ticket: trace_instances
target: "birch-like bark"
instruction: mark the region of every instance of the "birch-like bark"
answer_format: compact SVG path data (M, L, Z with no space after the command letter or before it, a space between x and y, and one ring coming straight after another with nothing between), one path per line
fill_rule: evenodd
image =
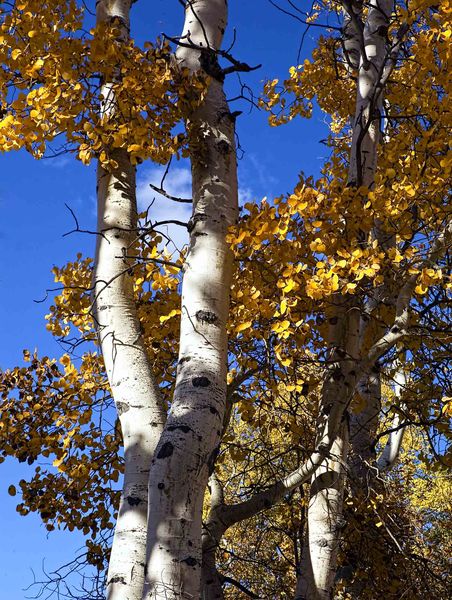
M342 0L343 10L343 18L342 37L346 68L351 75L358 70L360 63L360 58L362 54L362 48L364 44L363 34L362 19L363 0Z
M336 572L337 557L342 526L342 504L345 476L345 464L348 451L348 423L345 419L338 428L329 454L313 475L310 488L310 498L307 514L307 525L301 563L301 573L298 579L295 598L299 600L326 600L330 598ZM344 402L346 408L357 385L357 375L359 344L359 310L350 306L350 302L347 298L338 300L330 316L329 344L331 349L331 363L328 367L322 394L321 413L339 402Z
M380 122L382 102L382 80L388 53L386 38L393 5L392 0L371 0L364 26L361 17L361 2L343 1L346 16L344 27L345 38L344 47L347 60L351 68L355 68L358 49L360 54L356 104L348 178L350 185L372 187L376 170L378 145L380 137ZM314 475L311 484L311 499L308 509L307 532L302 560L302 572L297 583L296 600L329 600L332 596L337 564L337 554L341 531L344 478L341 474L348 455L348 441L340 433L335 443L338 448L336 456L332 454ZM352 421L353 429L366 430L376 422L376 404L379 400L379 375L372 378L369 372L365 380L369 389L366 410ZM346 338L342 341L343 346L352 343L352 349L348 351L348 356L359 358L359 332L354 341ZM336 477L328 477L323 481L324 474L339 473ZM363 446L359 454L366 450ZM371 369L375 370L375 362ZM371 420L365 425L366 419Z
M365 390L367 402L366 408L355 416L351 429L351 451L348 463L351 490L356 497L367 498L371 489L376 490L378 485L377 475L392 468L397 461L404 435L405 427L400 425L401 418L399 412L395 413L388 439L386 444L378 459L375 461L375 440L378 424L378 418L381 408L381 376L379 370L374 370L368 380L369 388ZM364 578L356 577L356 572L359 564L360 558L353 546L349 551L345 561L346 566L344 570L345 588L347 596L354 600L360 599L368 583ZM396 399L400 399L402 387L406 384L404 372L399 368L394 378L394 392Z
M218 512L224 505L224 496L221 484L213 473L209 481L210 494L211 498L209 514L203 526L202 537L202 566L201 589L201 600L224 600L224 594L221 576L216 567L216 552L225 531L221 518L218 522Z
M158 388L154 381L142 337L133 294L133 278L130 272L132 250L137 224L135 167L131 165L126 149L112 150L111 155L118 167L109 172L99 163L97 170L98 230L94 276L94 311L100 344L111 390L119 417L123 437L125 463L124 478L107 579L107 599L112 600L141 600L144 578L147 519L147 490L150 460L163 428L165 416ZM128 38L130 0L102 0L97 3L97 23L113 21L120 30L119 42ZM101 93L103 99L101 109L106 117L113 118L116 106L112 82L103 82Z
M376 171L378 143L379 143L383 101L384 70L391 53L387 46L387 39L390 17L392 13L394 4L393 0L371 0L362 34L363 45L358 76L357 97L350 157L349 182L357 187L362 186L372 187Z
M359 413L350 415L350 441L351 453L349 462L350 476L352 480L356 480L363 491L365 490L365 486L368 469L374 462L375 458L374 442L381 408L381 378L380 367L377 362L372 368L371 373L367 379L358 385L358 390L361 397L365 404L364 408Z
M345 477L344 462L346 458L348 439L348 423L344 422L332 447L329 458L318 469L311 483L310 498L308 509L308 521L304 537L301 565L301 574L297 581L295 600L302 600L314 598L323 600L331 597L331 590L336 573L336 564L342 526L341 518Z
M336 361L332 359L327 370L319 412L319 417L317 425L318 432L315 449L305 462L299 465L294 471L265 490L255 494L243 502L233 505L226 505L217 492L203 530L203 600L220 600L224 597L222 589L222 578L216 570L214 560L216 551L223 535L234 524L250 518L280 502L285 495L309 481L313 475L323 466L325 471L335 470L337 466L333 464L335 457L342 453L342 446L340 440L344 440L349 436L345 413L354 391L356 374L353 367L355 361L343 361L346 353L339 349L342 358ZM357 311L351 311L349 328L356 333L351 339L357 336L359 316ZM342 471L339 480L342 486ZM343 461L339 461L341 469ZM325 463L328 457L329 463Z
M396 412L393 419L390 432L385 446L377 460L376 465L379 472L389 471L397 461L401 448L406 427L401 422L401 416L399 412ZM394 377L394 392L396 399L400 399L402 392L406 385L406 376L402 368L399 368Z
M236 222L238 210L234 119L229 110L223 90L222 76L215 51L220 48L227 20L227 3L223 0L192 0L186 2L186 16L184 29L176 57L180 65L193 71L204 70L211 78L206 96L201 106L193 112L187 123L190 138L193 185L193 213L189 223L190 245L185 265L182 290L180 348L175 390L168 420L151 466L149 492L148 542L144 599L198 599L200 595L201 565L201 517L203 497L209 473L214 463L220 439L226 403L227 339L226 330L232 269L232 255L225 238L229 227Z

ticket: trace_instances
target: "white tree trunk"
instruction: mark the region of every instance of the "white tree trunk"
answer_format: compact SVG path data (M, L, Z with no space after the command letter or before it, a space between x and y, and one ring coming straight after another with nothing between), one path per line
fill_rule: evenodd
M374 445L376 432L378 424L378 419L381 409L381 376L378 364L375 364L371 373L365 381L359 383L358 388L361 398L365 403L365 407L358 413L350 414L350 441L349 472L352 488L355 486L365 494L369 481L369 470L375 462L375 450Z
M178 49L177 58L182 67L187 67L192 71L203 69L212 77L206 97L201 106L191 115L187 125L190 137L193 185L193 212L190 222L190 247L185 266L182 290L180 348L175 391L167 423L151 466L149 492L148 548L144 599L198 599L200 594L201 558L201 516L203 497L210 469L213 465L220 440L226 397L227 344L226 328L229 306L229 295L232 272L232 255L225 238L228 228L236 222L238 208L234 122L225 99L221 75L214 51L220 47L227 19L227 5L225 0L194 0L186 3L186 20L181 42L187 45Z
M362 36L360 24L362 21L363 0L342 0L343 10L343 23L342 32L343 46L347 70L352 75L358 70L360 63L362 40Z
M389 20L393 7L393 0L371 0L365 24L361 28L361 2L344 1L343 6L348 14L344 24L347 37L345 51L351 67L356 67L356 51L360 49L357 95L348 178L350 185L372 187L376 170L378 145L380 137L380 124L384 68L390 54L386 45ZM335 443L337 449L316 472L311 483L311 498L308 510L308 529L302 561L302 572L297 584L296 600L329 600L332 596L337 564L337 554L341 528L344 478L340 475L348 456L348 442L341 431ZM350 338L350 331L346 331L341 347L348 347L347 356L358 358L360 336L353 333L354 340ZM379 400L374 388L369 395L368 411L375 413L374 403ZM355 425L362 425L361 420L355 420ZM379 377L377 384L371 387L379 389ZM369 386L371 381L366 376L366 381ZM338 319L344 319L343 315L337 315Z
M342 526L341 518L345 477L344 461L346 457L348 438L348 423L343 423L331 450L329 458L317 470L311 484L310 499L308 509L308 522L304 542L301 565L302 574L297 581L295 600L315 599L326 600L331 599L331 591L336 573L336 564Z
M377 163L377 151L381 124L385 67L391 53L387 46L387 37L390 19L393 9L394 0L371 0L360 43L362 47L358 78L356 108L353 129L352 146L350 156L349 182L358 187L363 185L369 187L373 186Z
M341 426L336 429L332 446L328 456L312 476L307 518L307 530L305 536L301 565L301 574L297 581L296 600L330 600L336 572L337 556L342 526L342 504L345 475L345 464L348 451L348 421L344 418ZM339 403L347 405L357 384L357 377L359 342L359 310L350 306L349 299L337 299L330 320L329 344L331 348L331 357L323 387L319 419L325 418L323 414Z
M386 471L392 468L397 461L401 449L406 428L401 421L401 416L399 412L396 412L393 419L391 428L392 430L389 434L386 444L377 461L376 465L379 472ZM407 382L403 367L400 367L397 371L394 378L394 391L396 399L400 399L401 393Z
M119 510L107 577L107 599L112 600L141 600L144 576L147 518L147 489L150 460L163 428L165 417L158 388L154 382L142 337L133 294L133 277L130 271L133 242L136 236L137 216L135 188L135 167L131 165L127 152L120 149L111 154L119 166L113 171L106 171L99 163L97 171L98 230L94 276L94 310L99 339L111 390L119 417L124 442L125 470ZM97 3L97 22L120 17L123 29L122 36L128 36L130 1L105 1ZM114 99L109 82L105 82L102 89L104 113L114 118Z

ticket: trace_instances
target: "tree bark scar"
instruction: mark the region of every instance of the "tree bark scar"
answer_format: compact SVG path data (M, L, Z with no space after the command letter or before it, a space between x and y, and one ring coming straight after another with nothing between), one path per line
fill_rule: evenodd
M208 468L209 476L213 473L215 467L215 463L218 455L219 453L219 446L217 446L212 452L209 457L207 463Z
M202 49L200 56L200 66L207 74L220 82L223 82L225 77L223 71L220 66L218 60L217 54L209 48L205 48L207 49Z
M332 376L333 380L335 381L339 381L345 378L340 367L338 367L333 371Z
M331 402L330 404L326 404L323 406L321 411L323 415L328 416L330 413L332 406Z
M110 584L115 583L119 583L125 585L126 585L126 582L124 577L119 575L111 578L108 583Z
M124 402L118 401L117 403L116 401L116 406L118 414L120 415L130 410L130 407Z
M180 358L178 362L178 366L182 366L185 363L189 362L191 359L191 357L189 356L185 356L181 358Z
M221 139L216 142L216 146L218 151L221 155L226 156L232 151L232 149L228 141L224 140L225 139Z
M187 225L187 229L190 234L195 227L198 222L202 222L207 220L207 216L203 213L195 213L189 220Z
M167 427L168 431L171 431L180 430L185 433L187 433L190 431L194 431L187 425L173 425L175 426L171 426Z
M200 310L196 312L196 319L203 323L214 324L218 321L218 317L212 312L210 311Z
M162 446L158 453L157 458L160 459L166 458L172 455L174 450L174 445L170 442L165 442Z
M139 505L142 501L140 498L131 496L128 496L126 499L127 501L130 506L135 506Z
M210 380L206 377L202 376L200 377L196 377L192 379L192 383L194 387L207 387L211 384Z
M198 565L198 560L195 558L190 556L186 558L180 561L180 562L184 562L189 566L196 567L194 566Z

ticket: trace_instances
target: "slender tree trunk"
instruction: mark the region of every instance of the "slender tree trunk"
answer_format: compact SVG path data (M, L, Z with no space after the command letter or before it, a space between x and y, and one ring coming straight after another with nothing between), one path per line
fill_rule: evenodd
M364 494L367 488L369 469L375 460L375 451L374 444L375 438L381 406L381 378L379 365L375 364L371 373L366 380L358 385L359 393L365 404L364 408L359 413L351 414L350 419L350 444L349 471L352 487L355 484Z
M315 472L311 481L306 530L301 565L301 574L297 581L296 600L328 600L331 596L336 570L337 556L342 526L342 504L345 475L345 465L348 449L348 422L345 412L342 424L337 430L329 455ZM350 306L348 299L336 298L337 303L330 316L329 344L331 349L331 357L323 387L319 419L323 419L326 412L339 402L348 403L356 386L359 339L359 310Z
M357 415L351 428L351 449L348 468L349 468L350 487L355 498L359 501L367 503L371 491L382 491L381 482L377 481L376 476L380 473L391 468L396 463L403 439L405 427L400 426L400 414L396 413L393 420L390 433L386 444L377 460L375 460L375 438L378 422L378 415L380 411L381 378L379 370L375 370L369 378L368 401L367 407ZM346 595L353 600L360 600L369 582L365 577L354 577L359 566L361 557L352 546L346 555L344 573ZM406 383L403 371L399 368L394 379L394 391L396 398L400 399L402 385Z
M342 0L343 10L343 25L342 29L343 47L347 70L351 75L358 70L360 63L362 40L361 26L362 18L363 0Z
M225 531L224 524L221 519L221 510L224 505L224 498L222 486L214 474L211 475L209 483L210 493L211 498L209 515L203 524L202 541L202 574L201 583L202 589L201 596L201 600L223 600L224 594L221 576L217 570L216 565L216 553L218 546Z
M359 187L363 185L369 187L373 187L376 168L382 115L383 93L385 82L385 67L388 63L391 52L387 45L387 37L389 26L389 22L393 9L393 0L371 0L360 43L362 49L358 77L356 108L350 157L349 182Z
M142 337L133 294L133 278L130 272L131 260L125 257L132 254L137 222L135 171L125 150L119 149L110 152L118 166L112 171L108 171L99 163L97 171L98 230L94 276L94 309L100 344L112 393L120 420L124 444L125 465L124 478L107 579L107 598L111 600L141 600L143 587L147 521L147 490L150 460L163 428L165 417L158 388L154 382ZM123 39L128 37L130 0L117 1L105 0L97 3L97 22L120 20ZM104 115L114 119L115 101L110 82L104 82L102 89Z
M301 575L297 581L295 600L302 600L314 598L325 599L330 598L330 591L333 584L336 572L336 563L342 525L341 517L342 513L342 503L345 479L344 461L348 442L348 423L343 423L331 450L330 457L318 468L311 484L310 499L308 510L309 517L304 537L301 566Z
M396 412L393 419L388 439L377 461L376 465L379 472L386 471L390 469L397 461L401 448L406 427L401 422L401 418L400 413ZM396 398L400 399L403 388L407 385L406 377L402 365L397 371L394 378L394 391Z
M201 517L203 497L210 470L213 466L220 439L226 399L227 343L226 328L229 306L229 293L232 274L232 256L225 238L229 227L236 222L238 208L234 122L224 95L222 77L214 51L220 47L227 19L227 3L223 0L194 0L186 2L186 21L177 58L181 65L193 71L202 69L210 75L211 79L204 103L191 115L187 125L190 137L193 185L193 212L190 222L190 247L185 266L182 290L180 348L175 390L168 420L151 466L149 490L149 512L145 599L198 599L200 595L201 565Z
M354 1L342 2L346 12L344 27L346 36L344 44L346 57L351 68L356 67L358 48L360 53L356 104L348 178L349 185L373 187L377 161L377 152L380 135L381 108L383 100L382 91L384 84L384 68L389 55L386 43L389 20L393 7L393 0L371 0L365 24L362 27L361 3ZM328 600L332 597L337 564L337 553L342 522L343 485L344 479L340 474L348 455L348 441L342 433L335 442L336 450L315 473L311 485L311 499L308 510L308 529L302 562L302 573L297 585L296 600ZM368 395L368 404L363 418L354 418L352 422L354 429L363 428L364 418L372 419L366 429L375 423L375 403L379 401L379 377L372 384L367 376L365 385L373 388ZM360 336L355 334L355 340L347 339L350 334L346 330L342 345L349 348L346 355L358 358ZM344 319L343 315L337 315L337 319ZM364 446L359 452L365 452Z

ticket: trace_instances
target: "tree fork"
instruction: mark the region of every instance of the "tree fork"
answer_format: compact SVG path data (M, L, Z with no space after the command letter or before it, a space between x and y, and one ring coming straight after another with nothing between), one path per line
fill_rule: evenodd
M190 245L184 269L182 292L179 360L174 395L168 419L150 469L148 538L144 600L200 598L202 552L201 545L201 515L204 493L211 466L220 441L226 404L227 346L226 326L229 308L229 294L233 262L226 236L229 227L236 222L238 211L235 136L234 120L231 116L223 89L222 78L212 77L204 101L187 119L191 154L193 197L193 211L189 226ZM190 41L178 47L176 58L179 64L193 72L201 70L206 52L211 55L220 48L227 20L227 3L223 0L193 0L185 3L185 24L181 39Z
M393 0L373 0L364 24L362 20L361 3L343 2L345 16L344 23L345 45L344 50L349 66L356 67L359 59L357 94L348 177L349 185L373 187L377 163L377 152L380 136L380 119L375 117L382 105L383 99L384 71L390 55L387 50L386 32L393 9ZM296 596L297 600L328 600L332 594L337 566L337 553L341 531L344 478L344 466L347 461L349 449L348 437L343 430L335 442L336 451L314 475L311 484L311 498L308 510L308 522L302 560L302 572L298 581ZM359 359L361 330L358 317L357 329L349 339L351 329L340 342L350 358ZM379 392L379 375L372 384L372 390L367 396L368 412L374 414ZM377 361L371 361L366 375L362 380L369 384L369 376ZM316 484L323 476L323 470L338 475ZM353 430L357 422L357 418L352 418ZM358 445L358 437L354 436L353 443ZM360 381L355 378L354 388ZM345 313L338 318L344 319Z

